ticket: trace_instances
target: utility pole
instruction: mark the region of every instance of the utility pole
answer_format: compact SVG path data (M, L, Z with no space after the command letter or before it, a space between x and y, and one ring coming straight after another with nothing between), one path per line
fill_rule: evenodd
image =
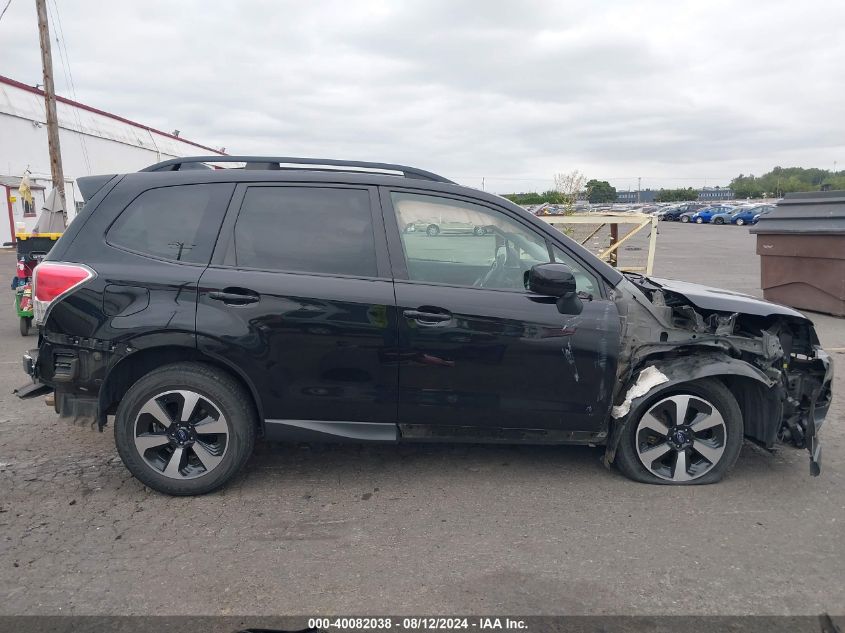
M64 179L61 158L58 122L57 118L51 49L46 4L46 0L35 0L38 20L44 84L46 119L52 181L61 201L63 213L67 213L65 197Z

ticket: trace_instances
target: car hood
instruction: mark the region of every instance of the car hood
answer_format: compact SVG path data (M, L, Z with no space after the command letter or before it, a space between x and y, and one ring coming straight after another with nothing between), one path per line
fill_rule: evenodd
M704 310L711 310L727 312L733 312L761 316L781 315L808 320L802 313L789 307L774 303L745 294L723 289L719 289L692 283L652 277L648 279L666 290L683 296L691 302L694 306Z

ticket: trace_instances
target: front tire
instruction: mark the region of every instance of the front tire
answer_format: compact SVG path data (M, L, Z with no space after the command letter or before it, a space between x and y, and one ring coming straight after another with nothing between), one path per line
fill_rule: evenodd
M681 216L680 221L683 223L689 223L690 221L690 220L688 216Z
M426 232L428 236L432 237L437 236L440 232L440 228L436 225L430 225L429 227L428 225Z
M700 217L695 220L695 221L697 224L701 224L703 223L703 219Z
M28 336L30 331L32 321L32 317L20 317L19 322L20 332L21 336Z
M725 220L722 218L716 218L714 221L715 224L721 225L725 223Z
M745 224L745 220L742 218L738 218L736 221L736 225L741 226Z
M722 383L710 378L674 386L659 392L646 400L629 415L622 433L615 460L621 472L631 479L642 483L682 485L710 484L720 481L735 463L739 455L744 433L741 412L733 395Z
M115 419L115 439L119 455L130 472L143 483L156 491L171 495L198 495L210 492L229 482L247 461L254 447L257 418L250 394L230 376L210 366L199 363L187 362L165 366L142 377L131 387L120 402Z

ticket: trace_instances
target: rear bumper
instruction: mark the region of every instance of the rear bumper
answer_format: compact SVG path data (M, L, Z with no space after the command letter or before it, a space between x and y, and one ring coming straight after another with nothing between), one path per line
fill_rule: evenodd
M23 354L22 361L24 372L34 379L36 376L36 368L40 349L36 348L27 351Z
M59 388L55 389L53 385L42 382L39 372L39 349L33 349L24 354L22 360L23 370L31 377L31 382L14 390L14 394L23 399L29 399L48 394L55 391L55 409L61 418L69 419L76 421L83 419L100 420L97 396L68 390L66 385L65 389L61 389L61 383L56 383ZM104 422L100 427L101 432Z
M24 372L30 376L31 382L15 389L12 393L22 399L29 399L48 394L53 391L53 387L42 382L38 379L37 372L37 365L39 350L36 348L23 353L22 362Z
M16 388L12 393L22 399L29 399L48 394L53 391L53 387L37 381L34 381L26 385Z

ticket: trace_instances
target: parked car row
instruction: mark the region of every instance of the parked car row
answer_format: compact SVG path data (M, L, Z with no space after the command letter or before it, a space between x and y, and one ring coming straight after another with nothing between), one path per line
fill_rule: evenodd
M709 223L716 224L728 224L739 225L756 224L760 216L771 211L775 206L769 204L748 206L726 205L722 204L709 206L692 203L666 209L658 213L658 218L662 220L701 224Z
M583 201L579 201L571 211L562 205L543 204L539 205L527 205L522 208L536 216L561 215L571 212L606 213L635 213L655 216L662 221L674 221L702 224L707 223L745 225L755 224L760 216L775 207L773 203L729 202L714 203L688 202L677 204L664 203L642 204L589 204ZM417 227L417 231L422 229Z
M693 212L705 207L706 205L699 203L685 203L679 205L668 207L659 212L658 213L658 220L675 221L680 221L680 218L683 214Z

